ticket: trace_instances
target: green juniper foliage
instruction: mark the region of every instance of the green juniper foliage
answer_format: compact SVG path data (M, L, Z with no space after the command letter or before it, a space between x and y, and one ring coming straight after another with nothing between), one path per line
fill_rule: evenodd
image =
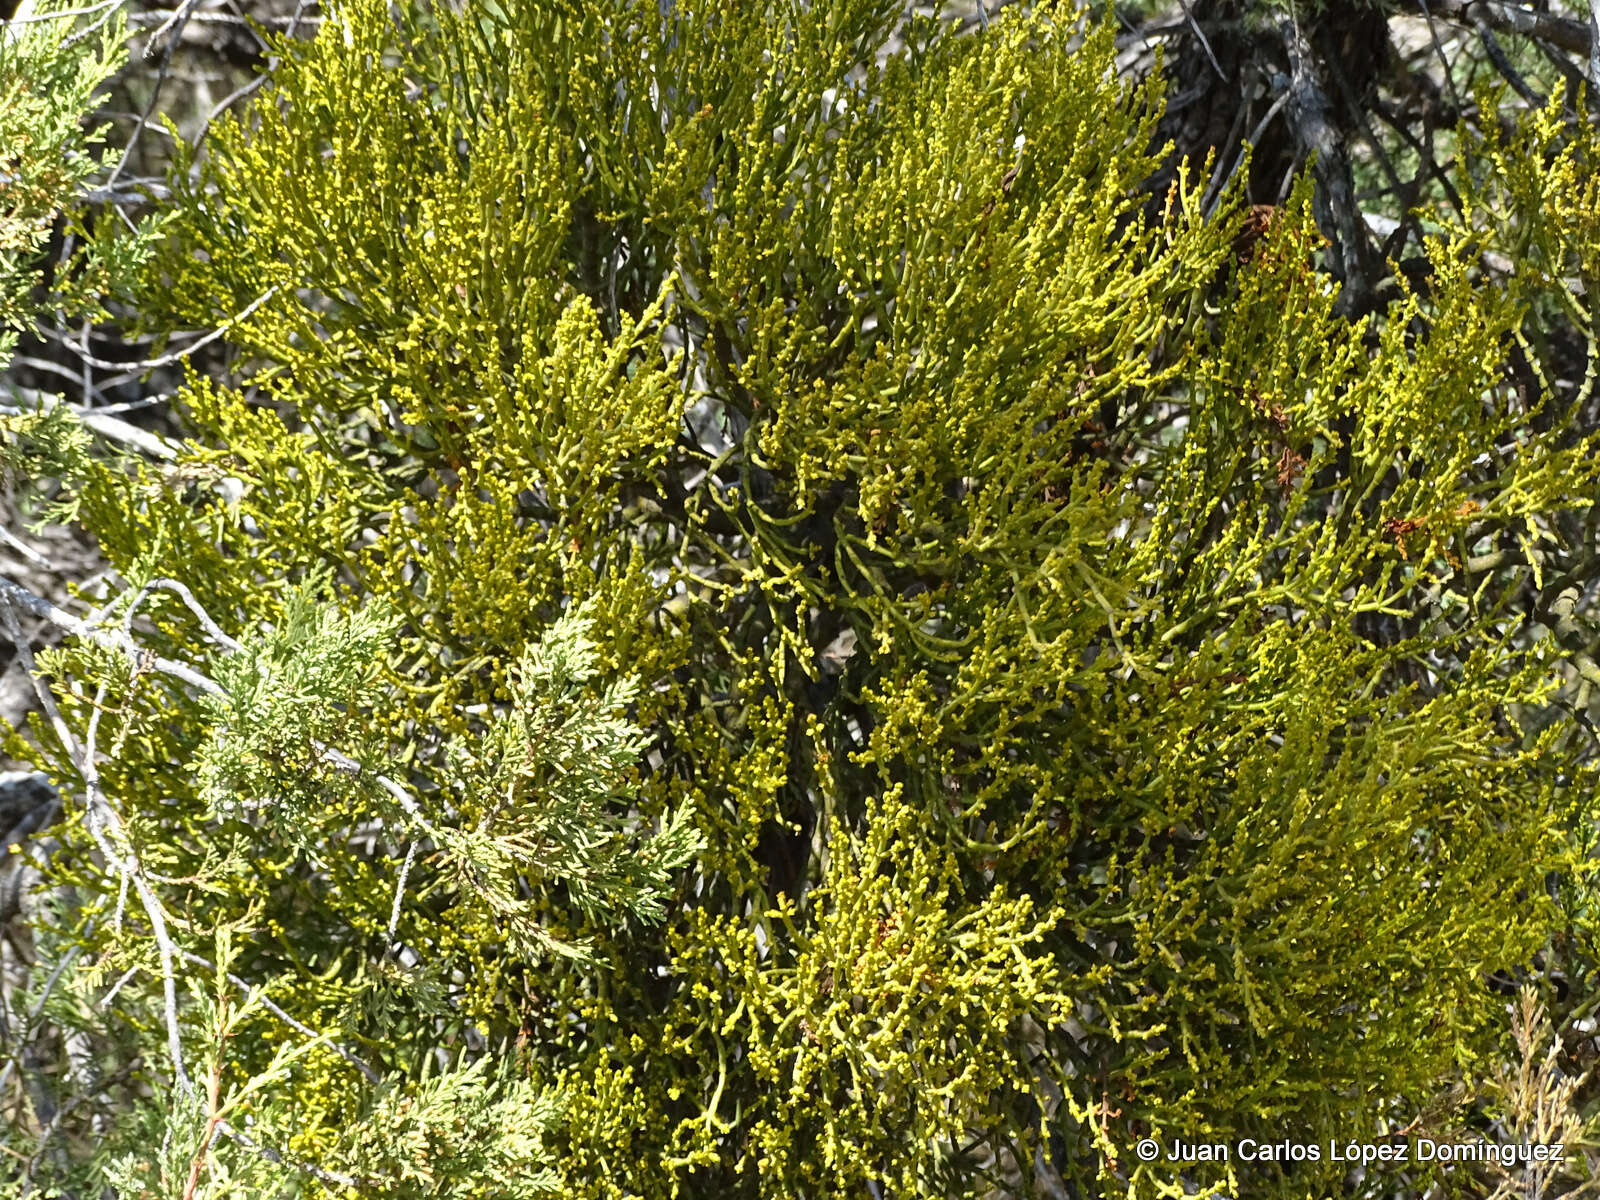
M1358 324L1338 314L1305 184L1251 237L1230 194L1208 219L1202 163L1151 203L1159 88L1117 79L1112 30L1061 4L1017 5L972 36L883 0L494 0L462 6L343 0L311 43L280 42L281 66L247 118L220 122L202 162L178 164L178 213L149 272L153 330L232 325L239 377L189 383L183 458L156 468L83 458L73 499L126 588L105 629L130 628L142 658L83 636L47 659L62 717L6 744L121 815L114 844L94 803L76 805L50 869L75 899L42 935L41 969L76 955L55 1015L124 1077L83 1101L44 1167L66 1188L114 1171L123 1195L854 1196L1037 1195L1056 1177L1091 1195L1388 1195L1393 1176L1344 1177L1342 1165L1141 1164L1136 1139L1376 1139L1490 1061L1506 1026L1497 980L1584 934L1589 771L1578 733L1600 671L1570 633L1588 601L1543 567L1596 486L1596 445L1563 419L1571 396L1540 354L1540 313L1592 322L1600 285L1596 129L1550 108L1464 158L1474 222L1434 225L1425 279ZM1479 255L1514 251L1530 264L1507 289L1483 286ZM1532 391L1505 382L1514 353L1544 374ZM66 736L103 748L91 780Z
M29 24L0 28L0 157L0 369L9 364L20 332L31 328L37 307L38 261L52 226L100 169L93 151L103 138L103 131L86 131L83 119L95 94L120 61L123 26L119 12L93 39L75 36L71 19L48 19L52 8L45 6ZM20 465L17 434L40 424L40 416L0 410L0 472ZM60 445L63 435L59 418L38 431L35 438L47 447ZM0 398L12 408L12 396Z
M362 742L357 758L369 770L379 769L377 748L360 726L364 703L372 692L379 661L394 629L381 608L364 609L345 618L335 609L317 607L312 596L301 590L287 598L281 623L248 652L221 659L214 674L223 694L204 698L209 736L196 758L200 796L217 819L257 817L310 847L322 839L316 820L332 794L346 798L362 789L360 779L323 760L321 749L331 744L347 750Z
M102 87L123 61L126 21L119 5L100 5L93 21L75 21L78 10L64 0L36 6L21 23L0 25L0 372L10 366L21 334L31 333L41 318L106 317L105 302L129 295L162 222L150 217L128 234L89 219L96 209L85 198L111 165L101 157L107 130L84 120ZM0 489L43 476L70 476L88 441L79 424L57 409L58 398L14 387L8 379L0 384ZM47 271L43 262L53 229L66 235L65 253ZM71 515L71 502L47 515Z
M104 139L104 130L86 131L83 119L96 92L120 63L125 22L118 10L88 39L67 19L49 19L52 9L69 7L60 3L36 10L28 23L0 31L0 182L0 365L9 362L18 332L30 325L35 309L36 261L62 208L70 205L101 167L94 151Z

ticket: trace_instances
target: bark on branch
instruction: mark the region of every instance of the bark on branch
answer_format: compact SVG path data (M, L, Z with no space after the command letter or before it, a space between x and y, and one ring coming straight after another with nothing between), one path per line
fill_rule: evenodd
M1590 25L1583 22L1546 13L1533 12L1515 5L1494 0L1426 0L1425 4L1419 1L1417 6L1425 15L1430 14L1471 26L1481 23L1499 32L1509 32L1545 41L1567 51L1588 56L1594 43Z
M1356 201L1353 177L1342 133L1333 120L1331 106L1317 74L1313 52L1297 22L1285 22L1280 30L1290 64L1289 113L1297 139L1306 153L1315 157L1314 168L1319 186L1315 202L1319 226L1333 244L1336 265L1345 289L1340 299L1341 311L1354 316L1370 310L1373 294L1371 245Z

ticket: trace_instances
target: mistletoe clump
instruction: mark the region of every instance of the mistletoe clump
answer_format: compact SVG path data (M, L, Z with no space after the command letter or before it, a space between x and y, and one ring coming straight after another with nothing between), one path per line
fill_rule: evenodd
M46 944L83 965L56 1015L125 1075L73 1113L108 1130L62 1157L61 1178L90 1178L113 1151L124 1179L176 1177L151 1147L185 1146L201 1188L318 1194L751 1198L1083 1194L1388 1195L1389 1176L1345 1177L1341 1166L1142 1163L1135 1142L1378 1136L1423 1112L1497 1046L1507 980L1587 919L1586 595L1556 549L1590 504L1600 457L1529 317L1600 293L1600 231L1575 197L1597 177L1595 131L1552 110L1462 150L1471 221L1434 221L1423 274L1359 321L1341 309L1306 183L1244 242L1239 190L1194 163L1154 198L1161 87L1118 79L1113 30L1062 4L1015 5L976 31L902 14L900 1L342 3L312 41L277 41L278 68L247 118L220 121L202 162L178 162L173 218L149 267L151 331L230 325L236 373L188 382L180 457L159 467L85 457L73 496L127 592L50 660L60 718L8 743L81 794L49 870L73 895ZM1531 238L1549 265L1489 287L1479 258L1509 237Z

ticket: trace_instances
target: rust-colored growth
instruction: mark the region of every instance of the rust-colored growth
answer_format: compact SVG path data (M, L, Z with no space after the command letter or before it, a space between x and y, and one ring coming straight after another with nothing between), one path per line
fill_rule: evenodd
M1406 540L1408 536L1424 528L1426 524L1425 518L1392 518L1385 521L1383 526L1385 534L1393 540L1400 552L1402 559L1409 559L1408 549Z
M1304 468L1306 460L1289 447L1284 445L1276 465L1276 478L1280 487L1287 488L1293 487Z
M880 918L873 944L874 949L879 948L889 933L898 926L898 914L896 913L884 918Z
M1288 430L1290 422L1286 410L1281 402L1275 401L1269 404L1258 387L1253 384L1248 387L1247 400L1253 410L1264 415L1281 433Z
M1233 247L1237 260L1242 264L1249 262L1253 256L1256 245L1269 231L1275 217L1276 206L1268 204L1258 204L1250 206L1244 221L1235 237Z

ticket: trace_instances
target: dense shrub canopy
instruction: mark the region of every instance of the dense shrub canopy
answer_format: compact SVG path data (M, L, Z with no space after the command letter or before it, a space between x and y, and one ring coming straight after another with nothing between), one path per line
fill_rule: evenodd
M74 502L122 581L105 629L47 657L61 713L6 746L47 766L78 804L50 870L71 887L43 947L91 966L51 1003L108 1057L100 1128L58 1161L62 1181L113 1173L129 1194L179 1195L195 1161L201 1194L800 1196L1039 1194L1057 1176L1090 1194L1155 1194L1178 1185L1173 1166L1134 1159L1135 1140L1377 1136L1416 1117L1504 1037L1504 980L1581 936L1589 771L1574 735L1591 695L1582 578L1546 567L1595 488L1595 437L1569 420L1576 385L1545 372L1538 326L1548 311L1591 322L1600 284L1596 129L1555 103L1462 152L1469 219L1431 214L1425 269L1355 321L1324 272L1308 184L1266 217L1197 162L1154 198L1160 87L1118 78L1111 28L1049 3L964 35L885 0L402 6L347 0L311 43L282 41L273 82L177 173L176 215L148 272L151 331L229 325L234 375L187 386L182 457L159 466L57 453ZM1333 1194L1344 1165L1196 1167L1192 1180L1249 1196ZM1513 250L1527 269L1486 287L1480 257Z

